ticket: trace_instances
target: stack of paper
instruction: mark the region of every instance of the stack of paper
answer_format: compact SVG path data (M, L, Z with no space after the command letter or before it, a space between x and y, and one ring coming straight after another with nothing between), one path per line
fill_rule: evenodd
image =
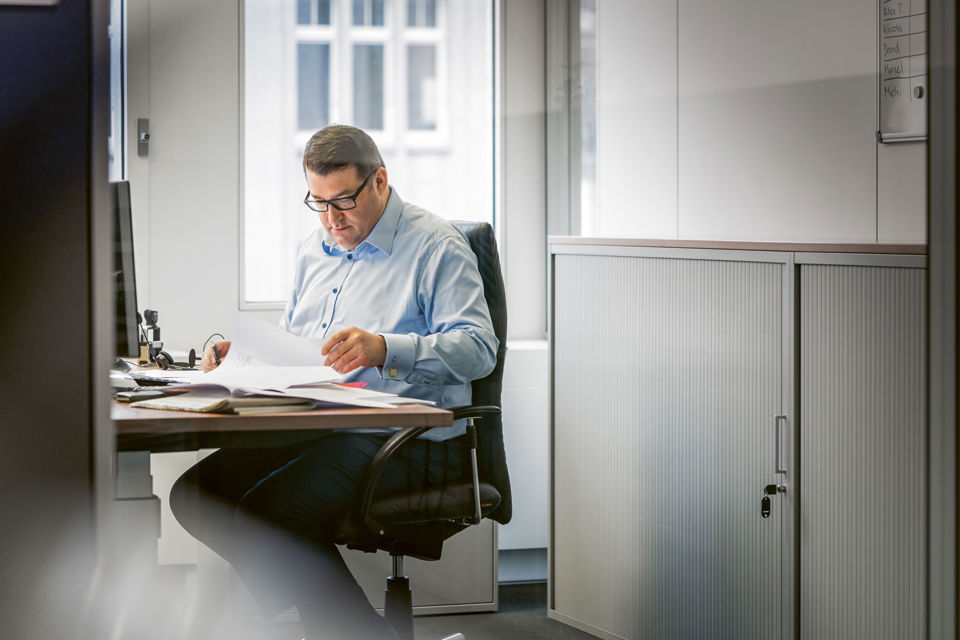
M296 398L255 396L235 397L225 390L204 388L190 391L185 393L132 403L131 406L146 408L185 411L242 414L269 413L287 411L311 410L317 405L314 401Z
M307 410L322 406L346 405L363 407L388 408L407 403L434 403L337 383L342 377L332 368L313 364L324 360L318 341L300 338L254 319L242 318L238 320L237 334L223 363L210 373L188 372L179 377L179 384L163 387L165 391L182 391L176 395L131 403L132 407L186 411L233 413L256 413ZM279 360L285 364L269 364Z

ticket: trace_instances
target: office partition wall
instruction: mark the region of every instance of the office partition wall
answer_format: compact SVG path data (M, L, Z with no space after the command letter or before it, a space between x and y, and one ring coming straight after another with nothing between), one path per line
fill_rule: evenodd
M0 636L7 638L42 637L96 637L98 587L103 588L102 555L106 539L106 515L112 495L110 456L113 440L107 413L106 373L111 357L111 211L107 175L107 145L109 113L107 1L82 0L41 7L8 1L0 7L0 174L0 266L3 300L0 328L4 356L0 376L0 397L3 403L0 433L0 467L4 485L0 495L0 565ZM57 385L53 370L67 372L68 379Z

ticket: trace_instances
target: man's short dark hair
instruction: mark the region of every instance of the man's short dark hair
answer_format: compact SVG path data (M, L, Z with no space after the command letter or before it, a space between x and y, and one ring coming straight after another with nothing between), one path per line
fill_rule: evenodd
M360 129L346 125L332 124L316 132L307 143L304 150L303 161L304 170L321 176L353 166L361 176L367 175L384 165L380 152L371 137Z

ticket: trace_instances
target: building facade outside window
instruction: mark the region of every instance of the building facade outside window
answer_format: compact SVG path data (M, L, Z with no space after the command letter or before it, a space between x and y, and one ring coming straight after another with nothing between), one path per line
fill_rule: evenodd
M301 202L306 188L300 163L304 144L312 133L330 123L350 124L367 130L381 148L390 178L401 197L450 219L493 221L493 0L246 0L244 7L243 265L242 298L245 303L278 303L286 298L297 245L320 222Z

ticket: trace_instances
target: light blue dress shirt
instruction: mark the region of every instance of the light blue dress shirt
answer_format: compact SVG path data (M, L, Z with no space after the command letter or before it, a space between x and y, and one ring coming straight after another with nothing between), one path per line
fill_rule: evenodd
M325 339L339 330L353 326L383 336L388 350L384 367L359 368L346 376L346 380L367 382L367 388L434 401L443 408L471 404L471 381L485 376L494 369L499 342L492 326L475 255L461 233L449 223L423 209L403 202L393 188L384 212L366 239L353 250L342 249L321 226L301 244L296 260L293 287L279 326L301 337ZM465 433L464 423L430 430L422 437L441 441Z

